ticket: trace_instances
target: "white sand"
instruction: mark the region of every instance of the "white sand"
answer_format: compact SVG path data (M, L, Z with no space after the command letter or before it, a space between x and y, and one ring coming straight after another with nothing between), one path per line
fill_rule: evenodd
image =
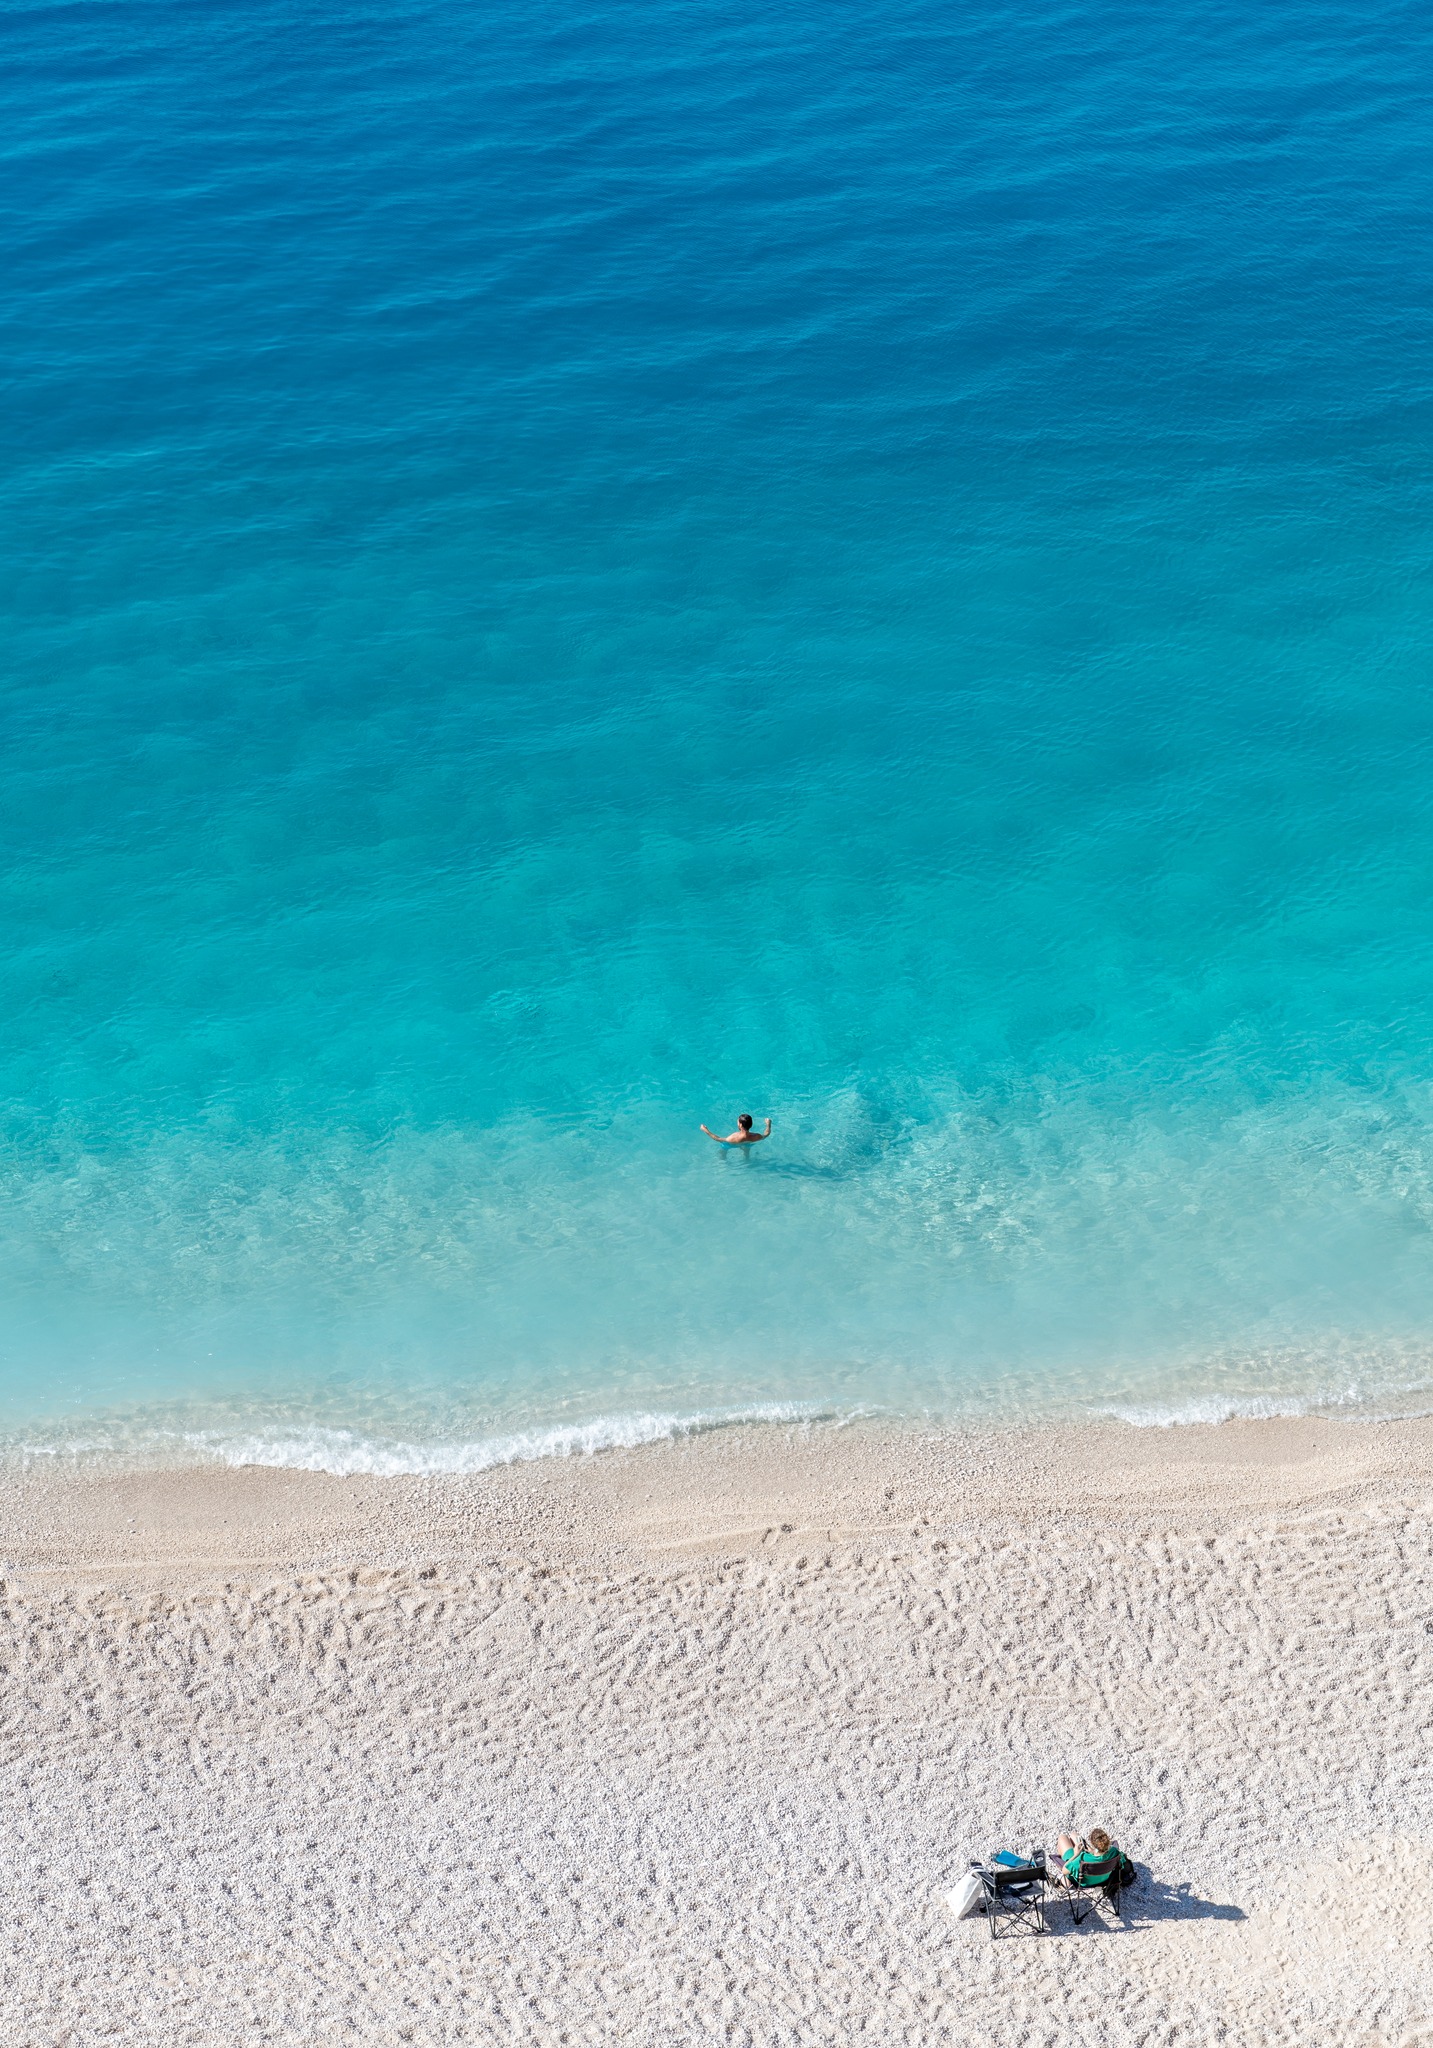
M872 1432L756 1432L451 1481L346 1480L253 1471L8 1484L0 1505L4 1681L0 2043L679 2043L1303 2044L1433 2048L1433 1426L1275 1424L922 1440ZM1147 1869L1130 1921L992 1945L982 1922L955 1925L938 1898L973 1854L1043 1840L1068 1823L1110 1825Z

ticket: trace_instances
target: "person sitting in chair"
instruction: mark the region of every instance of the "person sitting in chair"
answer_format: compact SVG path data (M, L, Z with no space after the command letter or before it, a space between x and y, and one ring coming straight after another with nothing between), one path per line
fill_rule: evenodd
M1077 1842L1068 1834L1062 1834L1056 1845L1063 1869L1063 1884L1072 1889L1117 1889L1121 1883L1130 1881L1122 1875L1129 1861L1104 1829L1092 1828L1087 1842Z

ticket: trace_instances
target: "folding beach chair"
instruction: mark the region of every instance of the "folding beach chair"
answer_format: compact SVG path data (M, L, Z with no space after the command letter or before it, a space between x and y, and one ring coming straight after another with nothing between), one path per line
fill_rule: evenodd
M1058 1888L1069 1903L1073 1925L1080 1925L1095 1909L1103 1898L1119 1918L1122 1914L1121 1895L1133 1881L1133 1869L1117 1845L1112 1845L1110 1857L1100 1860L1095 1870L1083 1876L1077 1884L1064 1877Z
M981 1883L984 1895L983 1904L992 1938L1023 1932L1040 1934L1046 1931L1044 1901L1047 1878L1043 1852L1036 1851L1034 1856L1022 1859L1009 1852L998 1852L985 1866L972 1866Z

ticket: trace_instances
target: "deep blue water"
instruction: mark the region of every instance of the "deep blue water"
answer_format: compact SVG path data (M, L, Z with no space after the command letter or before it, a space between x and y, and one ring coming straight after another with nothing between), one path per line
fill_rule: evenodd
M480 1462L505 1442L594 1442L733 1411L1202 1414L1315 1405L1356 1413L1433 1406L1433 269L1433 24L1410 5L822 5L295 6L78 3L9 9L2 60L5 684L0 699L0 1424L12 1442L111 1444L350 1463ZM744 1108L776 1120L770 1145L728 1156L699 1135Z

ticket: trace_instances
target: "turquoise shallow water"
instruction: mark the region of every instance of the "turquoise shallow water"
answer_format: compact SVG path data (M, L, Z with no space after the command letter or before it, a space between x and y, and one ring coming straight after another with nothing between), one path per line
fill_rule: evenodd
M0 1431L10 1445L406 1468L635 1439L730 1414L1213 1415L1311 1406L1356 1415L1433 1407L1433 1062L1430 130L1428 22L1410 8L1045 7L553 7L314 9L153 4L19 9L5 62L5 679L1 698ZM727 1156L698 1135L744 1108L776 1118L770 1146Z

